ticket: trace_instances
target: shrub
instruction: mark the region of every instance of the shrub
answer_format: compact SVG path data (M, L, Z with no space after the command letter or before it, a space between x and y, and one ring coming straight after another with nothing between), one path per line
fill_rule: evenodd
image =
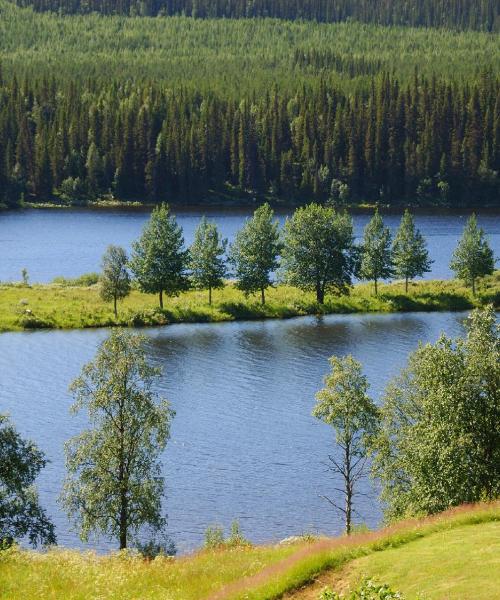
M87 273L75 278L66 278L62 276L57 277L53 279L53 283L59 285L66 287L87 287L98 284L99 278L99 274L94 272L90 272L92 273Z
M217 525L207 527L205 534L204 548L213 549L223 547L233 547L250 546L251 544L244 536L242 532L238 521L232 521L229 537L225 538L223 529L221 526Z
M175 543L168 535L165 535L161 538L156 538L154 537L143 543L139 541L136 545L138 552L145 558L151 560L159 556L167 557L176 555L177 551Z
M350 593L348 596L340 595L328 588L324 589L319 596L319 600L404 600L404 596L399 592L391 590L387 584L379 584L369 579L364 582L358 589Z

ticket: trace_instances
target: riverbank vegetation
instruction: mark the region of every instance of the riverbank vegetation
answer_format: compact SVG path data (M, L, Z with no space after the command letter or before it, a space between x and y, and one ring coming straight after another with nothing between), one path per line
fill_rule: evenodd
M56 549L42 554L15 548L0 553L0 597L15 600L42 596L56 599L81 600L98 596L106 600L114 600L125 597L139 597L150 600L168 597L174 600L196 600L203 598L230 600L243 597L258 600L277 598L287 591L298 590L320 578L313 595L307 590L297 591L293 598L319 598L323 586L345 590L348 585L355 587L364 576L369 575L399 590L409 599L420 593L433 600L440 600L443 588L451 600L461 600L472 595L479 600L490 600L496 590L493 574L498 568L498 526L500 515L498 504L466 508L427 520L409 522L375 533L353 535L349 538L327 539L299 538L291 545L245 546L203 551L181 558L157 558L151 562L130 554L99 555ZM442 554L444 541L447 549L446 558Z
M484 278L473 297L471 290L458 281L418 281L411 283L406 294L404 282L380 284L378 296L374 296L372 284L356 284L348 296L327 296L323 305L319 304L312 292L305 292L290 286L281 285L267 289L266 304L262 305L259 296L246 296L236 288L233 282L227 282L224 289L213 291L212 305L208 305L207 291L192 290L164 300L164 309L159 309L156 297L134 290L120 304L118 317L115 317L112 304L103 301L97 284L83 287L58 283L27 286L20 284L0 284L0 331L46 328L61 328L66 329L117 326L150 326L177 323L196 323L277 318L290 318L295 316L374 312L447 311L461 311L491 303L500 308L500 272L496 271L493 275Z
M382 27L352 23L335 25L267 20L199 20L176 16L165 19L86 16L60 17L50 13L38 14L0 0L0 44L3 74L0 78L0 185L2 203L13 208L25 202L79 204L105 198L145 202L202 202L212 199L253 202L257 198L299 204L311 199L341 203L380 202L391 205L487 206L498 198L500 121L498 103L500 54L496 34Z

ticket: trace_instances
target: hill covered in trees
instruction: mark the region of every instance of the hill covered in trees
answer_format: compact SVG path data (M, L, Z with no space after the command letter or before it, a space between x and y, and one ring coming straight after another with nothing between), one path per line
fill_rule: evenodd
M184 15L199 18L244 18L267 17L291 20L311 20L330 23L352 20L383 25L394 25L472 29L484 31L498 31L500 27L500 5L498 0L301 0L297 2L286 0L209 0L16 0L16 4L23 7L31 6L38 11L53 11L62 14L82 14L96 12L107 15L117 14L124 15L158 16Z
M54 14L39 14L0 0L0 49L2 53L0 84L0 203L15 207L24 201L43 202L55 199L73 205L112 196L121 200L199 202L211 197L266 198L296 203L331 199L337 204L369 202L483 206L498 201L500 162L500 53L497 34L429 29L391 28L355 23L325 24L257 19L132 18L91 15L60 17Z

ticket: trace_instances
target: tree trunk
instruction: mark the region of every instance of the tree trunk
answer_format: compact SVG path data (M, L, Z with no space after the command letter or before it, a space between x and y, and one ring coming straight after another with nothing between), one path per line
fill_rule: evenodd
M114 314L116 319L118 315L117 312L117 299L115 295L114 297Z
M209 297L209 305L213 304L212 303L212 290L211 286L208 287Z
M374 280L375 292L376 297L378 294L378 285L377 278L375 278Z
M160 290L159 295L159 304L161 309L163 309L163 290Z
M120 550L127 548L127 502L126 495L122 490L121 495L120 520L120 525L119 523L120 531Z
M405 282L405 292L407 295L408 291L408 277L406 277Z
M261 304L264 305L265 303L265 290L263 286L261 289Z
M324 291L321 285L322 284L317 284L316 287L316 298L318 303L320 304L324 304Z
M345 451L345 502L345 529L346 535L350 535L352 528L352 502L353 488L351 478L351 463L350 448L347 444Z

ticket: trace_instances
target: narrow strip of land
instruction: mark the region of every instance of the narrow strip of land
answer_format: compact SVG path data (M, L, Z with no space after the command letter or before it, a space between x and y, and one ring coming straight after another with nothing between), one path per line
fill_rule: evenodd
M158 306L157 297L134 290L119 306L117 318L113 312L112 303L105 302L100 298L99 285L83 286L60 284L26 285L8 284L0 285L0 331L13 331L48 328L69 329L121 326L135 327L168 325L174 323L203 323L241 320L278 319L309 315L427 311L461 311L492 303L496 309L500 306L500 270L482 280L475 295L463 284L455 280L411 282L407 293L403 283L397 282L380 286L378 295L374 296L372 284L356 284L348 295L328 296L322 305L316 302L313 294L282 285L268 290L266 304L262 305L256 296L246 296L231 283L213 293L213 303L209 306L207 291L190 291L165 301L163 311Z

